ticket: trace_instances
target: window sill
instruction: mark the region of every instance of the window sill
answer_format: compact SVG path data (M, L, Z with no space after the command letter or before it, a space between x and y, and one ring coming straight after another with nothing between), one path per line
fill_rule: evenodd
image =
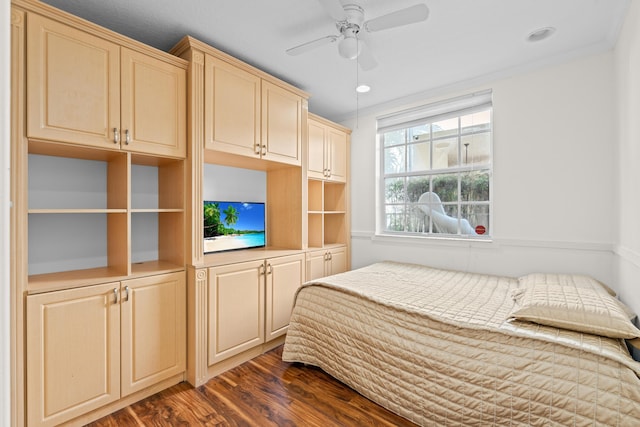
M352 232L352 238L364 238L372 240L373 242L392 243L398 243L422 246L433 246L472 247L486 248L493 243L493 239L490 237L479 238L451 237L425 236L409 235L402 235L383 233Z

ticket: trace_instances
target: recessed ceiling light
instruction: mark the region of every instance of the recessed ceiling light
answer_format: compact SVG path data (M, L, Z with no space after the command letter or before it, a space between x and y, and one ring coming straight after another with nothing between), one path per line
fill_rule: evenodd
M526 40L530 42L537 42L546 39L552 35L556 30L554 27L545 27L540 29L539 29L532 32L527 36Z
M371 90L370 86L363 84L360 85L356 87L356 91L359 93L366 93L370 91Z

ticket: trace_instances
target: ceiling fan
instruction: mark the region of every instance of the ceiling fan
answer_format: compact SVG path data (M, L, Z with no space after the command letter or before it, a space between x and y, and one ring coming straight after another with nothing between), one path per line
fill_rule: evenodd
M338 41L338 51L341 56L348 59L357 59L361 69L370 70L376 66L377 62L362 38L363 31L374 32L419 22L426 20L429 14L429 10L425 4L418 4L402 9L365 21L365 11L361 6L351 3L343 5L339 0L318 0L332 18L336 21L337 35L330 35L304 43L286 50L287 54L294 56L307 52L318 47Z

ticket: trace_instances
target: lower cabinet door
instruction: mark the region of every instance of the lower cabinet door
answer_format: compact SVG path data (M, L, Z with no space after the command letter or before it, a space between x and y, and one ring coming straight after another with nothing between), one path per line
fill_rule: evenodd
M304 280L304 263L305 259L304 254L295 255L268 259L266 265L266 341L273 339L286 333L290 319L296 292Z
M121 380L123 397L151 385L185 371L186 367L186 291L184 272L173 273L123 281L121 286L121 308L122 330L121 334L122 368Z
M332 249L329 253L330 268L326 275L331 275L341 273L347 271L347 264L346 247L341 247Z
M27 368L27 421L29 426L54 426L119 399L120 395L120 315L119 296L120 282L90 287L31 295L26 298L27 334L26 364Z
M308 252L306 255L306 280L308 281L324 277L327 275L325 263L327 262L326 257L327 252L324 250L320 250L318 251Z
M208 335L208 364L212 365L220 361L249 349L264 342L264 285L265 263L261 260L209 268L208 307L209 316Z

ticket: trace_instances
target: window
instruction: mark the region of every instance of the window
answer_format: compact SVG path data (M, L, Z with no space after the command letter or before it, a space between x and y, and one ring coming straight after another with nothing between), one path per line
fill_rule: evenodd
M378 136L381 154L380 158L381 178L379 183L381 204L379 231L388 234L474 238L485 239L491 235L492 116L491 92L487 91L417 108L378 118Z

